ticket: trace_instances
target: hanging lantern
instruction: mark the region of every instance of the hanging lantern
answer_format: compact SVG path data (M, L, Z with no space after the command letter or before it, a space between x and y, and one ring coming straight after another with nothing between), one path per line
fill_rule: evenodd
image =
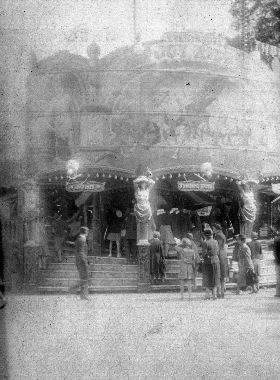
M51 178L47 179L50 181L48 182L52 182L52 179Z
M126 178L126 182L130 181L129 180L129 178Z
M65 178L62 176L59 178L62 180Z
M178 177L180 178L181 177L181 173L178 173Z
M104 172L102 176L104 179L105 175Z
M227 176L224 177L226 181L228 178Z
M114 178L117 179L118 178L116 174Z
M58 179L58 177L56 175L55 178L56 182Z
M169 176L170 180L172 178L172 174L170 174Z
M123 181L123 177L121 175L120 180Z
M218 180L220 177L219 173L217 176Z
M233 182L233 178L230 178L230 182Z
M97 173L96 175L97 179L99 177L99 173Z
M109 173L108 178L111 178L113 176L110 174Z
M165 179L165 176L163 174L162 179Z

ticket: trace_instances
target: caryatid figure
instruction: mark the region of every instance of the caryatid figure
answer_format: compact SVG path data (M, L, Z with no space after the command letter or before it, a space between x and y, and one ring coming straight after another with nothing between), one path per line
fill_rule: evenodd
M256 183L254 182L248 181L246 182L242 182L240 186L239 186L241 194L242 204L240 209L241 223L241 233L245 235L248 239L251 235L251 233L253 229L254 222L256 217L256 213L257 209L256 202L252 188L252 186Z
M152 212L149 200L150 191L152 187L155 183L152 179L147 177L143 175L138 177L134 180L135 198L136 202L134 206L134 210L137 222L137 235L138 245L148 245L148 237L149 223L152 217Z

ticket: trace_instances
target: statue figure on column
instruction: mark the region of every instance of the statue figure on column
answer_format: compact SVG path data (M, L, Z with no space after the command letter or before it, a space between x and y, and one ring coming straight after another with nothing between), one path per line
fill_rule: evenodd
M257 183L254 181L242 181L241 185L239 186L241 198L241 206L239 211L239 215L241 224L240 232L246 236L246 239L250 237L252 232L257 210L255 196L254 198L253 186Z
M138 245L148 245L148 233L149 223L152 217L152 212L149 200L150 191L155 182L150 178L152 174L148 168L145 174L147 175L141 175L134 180L135 198L136 202L134 206L134 212L136 217L137 223L137 235Z

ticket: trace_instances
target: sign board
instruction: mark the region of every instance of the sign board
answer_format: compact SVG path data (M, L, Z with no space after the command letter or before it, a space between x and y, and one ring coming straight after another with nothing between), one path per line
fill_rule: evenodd
M280 183L275 183L277 184L272 184L272 191L277 194L280 194Z
M90 181L88 182L78 182L70 183L66 185L66 191L71 192L100 192L104 191L105 187L105 183Z
M184 192L193 191L209 192L214 191L215 185L215 183L213 182L201 181L178 181L178 189L181 191L186 191Z

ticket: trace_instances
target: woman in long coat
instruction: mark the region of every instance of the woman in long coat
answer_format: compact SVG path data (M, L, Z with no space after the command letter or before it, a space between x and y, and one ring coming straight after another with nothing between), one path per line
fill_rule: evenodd
M243 234L237 236L237 244L234 249L233 255L233 259L234 261L238 261L239 272L238 273L237 290L237 294L240 294L240 289L242 288L246 288L247 284L246 279L246 274L248 269L250 269L254 272L254 268L253 263L251 257L251 252L249 247L246 243L246 238Z
M217 241L213 239L213 234L212 230L205 230L204 235L206 239L202 244L202 253L203 263L202 267L203 279L203 286L205 287L206 291L205 299L210 299L210 290L212 290L214 301L217 297L217 289L220 285L220 264L218 255L219 253L219 246Z
M227 255L227 250L226 237L223 232L222 230L222 226L218 223L213 225L213 231L215 235L215 240L217 240L219 247L219 253L218 253L220 264L220 277L221 275L220 282L221 280L220 286L218 290L218 297L224 298L225 285L225 281L229 276L228 262Z

